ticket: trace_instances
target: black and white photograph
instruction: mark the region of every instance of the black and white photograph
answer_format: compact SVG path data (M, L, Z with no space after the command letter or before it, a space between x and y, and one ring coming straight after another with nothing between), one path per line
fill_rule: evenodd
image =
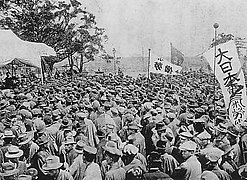
M0 180L247 180L247 0L0 0Z

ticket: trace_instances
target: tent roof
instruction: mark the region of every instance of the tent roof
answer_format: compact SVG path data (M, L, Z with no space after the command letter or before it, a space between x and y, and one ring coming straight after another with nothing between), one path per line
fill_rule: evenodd
M25 64L36 67L40 68L41 66L41 56L55 56L56 54L53 48L50 47L43 43L36 43L32 42L24 41L19 38L10 30L0 30L0 66L3 66L12 62L12 61L17 59L19 61Z

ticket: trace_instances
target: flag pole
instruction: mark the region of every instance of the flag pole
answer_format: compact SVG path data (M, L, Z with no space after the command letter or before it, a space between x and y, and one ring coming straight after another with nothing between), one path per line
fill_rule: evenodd
M148 77L147 75L148 79L148 83L149 85L150 75L150 71L149 73L150 69L150 65L151 53L151 49L148 49Z
M216 125L216 102L215 104L216 100L216 73L215 75L216 71L216 52L217 48L216 39L217 33L217 29L219 26L218 22L217 24L216 22L213 26L215 31L214 32L214 40L215 44L214 49L214 125Z
M172 43L170 41L171 51L171 63L172 61Z

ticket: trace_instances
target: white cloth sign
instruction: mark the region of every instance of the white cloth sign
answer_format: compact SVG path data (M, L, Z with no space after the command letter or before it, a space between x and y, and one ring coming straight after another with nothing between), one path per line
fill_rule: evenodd
M179 74L182 68L182 67L175 65L166 60L162 58L160 58L156 56L154 57L152 57L150 61L150 72L155 73L159 73L167 75L175 75Z
M222 44L218 45L216 51L215 74L215 75L219 82L223 94L226 107L228 111L230 120L232 121L234 125L238 126L238 124L246 119L246 111L247 103L246 90L245 81L241 66L241 63L238 57L236 46L233 40L232 40ZM214 68L214 55L215 57L214 47L203 54L210 65L213 70Z

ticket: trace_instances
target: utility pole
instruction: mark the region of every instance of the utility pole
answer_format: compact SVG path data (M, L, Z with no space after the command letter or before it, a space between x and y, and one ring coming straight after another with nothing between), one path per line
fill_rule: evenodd
M114 47L112 51L113 51L113 62L114 64L113 63L114 67L114 74L116 74L116 49Z

